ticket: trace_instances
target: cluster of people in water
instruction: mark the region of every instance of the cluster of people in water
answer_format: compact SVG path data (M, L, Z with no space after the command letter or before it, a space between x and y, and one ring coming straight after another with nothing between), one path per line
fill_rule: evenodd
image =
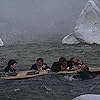
M44 61L43 58L40 58L36 59L36 60L35 64L32 65L30 69L31 70L38 70L38 71L42 70L46 70L54 72L65 71L75 71L79 74L77 75L75 75L74 78L78 78L83 77L84 78L88 78L90 72L89 71L89 67L82 62L81 61L81 60L76 57L74 57L69 60L68 60L64 57L60 57L58 61L54 62L50 68ZM4 70L5 73L12 72L16 72L17 63L16 60L11 59L11 61L10 59L7 66Z

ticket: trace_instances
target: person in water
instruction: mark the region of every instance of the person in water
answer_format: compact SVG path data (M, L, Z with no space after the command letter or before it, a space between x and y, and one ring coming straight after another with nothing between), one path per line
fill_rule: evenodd
M87 65L83 64L81 66L80 64L77 70L77 73L85 72L89 72L89 67Z
M8 72L8 73L12 72L16 72L17 62L15 60L11 59L12 60L9 60L7 65L5 69L4 70L5 74L6 73Z
M74 75L73 78L76 79L84 79L82 80L87 79L89 79L94 77L96 75L92 75L89 70L89 67L82 62L81 61L81 60L76 57L71 58L68 62L67 65L69 68L69 72L71 70L75 70L76 71L78 75Z
M47 66L47 64L45 64L43 58L39 58L35 61L37 62L31 66L30 70L39 70L37 71L44 70L50 70L50 67Z
M77 71L77 74L79 75L74 75L73 78L76 79L89 79L93 77L93 76L94 75L90 74L89 67L87 65L83 64L81 65L79 65L79 66L76 71Z
M67 61L65 57L60 57L58 62L54 62L51 67L52 72L57 72L67 70Z
M68 65L67 69L70 70L76 70L77 68L78 67L83 64L80 59L76 58L78 57L75 57L71 58L71 59L67 61L67 67Z

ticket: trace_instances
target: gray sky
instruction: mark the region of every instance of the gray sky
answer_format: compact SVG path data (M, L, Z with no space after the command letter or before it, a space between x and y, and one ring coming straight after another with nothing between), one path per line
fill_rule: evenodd
M0 21L3 26L8 24L12 26L11 30L10 30L11 32L13 28L17 29L18 28L20 29L22 26L22 30L24 28L34 29L32 30L38 32L45 31L43 32L52 31L65 31L66 33L66 26L72 22L72 18L74 22L74 16L76 21L76 15L77 17L79 13L84 6L87 0L0 0ZM71 19L70 21L68 20Z
M87 0L0 0L0 32L4 33L9 32L15 33L14 32L21 34L19 33L23 32L21 33L26 32L30 33L35 32L43 33L62 32L68 32L72 31L72 30L75 25L75 23L82 9L85 5Z

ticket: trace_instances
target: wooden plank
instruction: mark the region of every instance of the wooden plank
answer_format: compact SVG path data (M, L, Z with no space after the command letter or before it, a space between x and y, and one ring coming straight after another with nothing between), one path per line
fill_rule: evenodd
M49 72L45 70L40 71L30 70L28 71L23 71L17 72L19 73L15 76L8 76L2 77L0 78L8 80L21 79L30 78L43 75L50 74L54 74L52 73L59 74L77 74L77 73L76 69L75 71L67 71L53 72ZM89 68L91 73L99 73L100 75L100 67L91 67Z
M2 77L2 79L11 80L15 79L19 79L30 78L43 75L48 74L48 71L41 71L38 73L31 74L33 73L31 72L35 72L31 70L32 71L23 71L19 72L16 76L10 76ZM32 73L30 74L29 75L30 72Z
M33 70L30 70L26 71L19 71L17 75L18 76L23 76L31 74L30 75L32 74L39 73L38 71Z
M100 67L89 67L90 72L100 72Z

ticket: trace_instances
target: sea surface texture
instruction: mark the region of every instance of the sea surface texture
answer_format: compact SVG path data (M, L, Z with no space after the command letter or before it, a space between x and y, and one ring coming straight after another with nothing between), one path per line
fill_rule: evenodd
M85 80L72 80L70 76L64 75L54 75L50 74L52 75L46 75L38 77L28 79L16 80L0 80L0 100L45 100L70 100L75 97L84 94L100 94L100 76L98 75L95 77L91 79ZM0 71L2 72L4 68L5 68L9 59L16 59L18 63L17 71L18 70L29 70L32 64L36 62L34 61L39 57L43 57L46 64L47 63L51 68L51 66L54 61L58 61L59 57L63 56L69 59L72 57L78 56L83 62L89 66L94 67L100 67L100 45L95 44L91 45L87 44L69 45L62 45L61 42L49 41L44 42L32 43L25 44L11 45L0 47Z

